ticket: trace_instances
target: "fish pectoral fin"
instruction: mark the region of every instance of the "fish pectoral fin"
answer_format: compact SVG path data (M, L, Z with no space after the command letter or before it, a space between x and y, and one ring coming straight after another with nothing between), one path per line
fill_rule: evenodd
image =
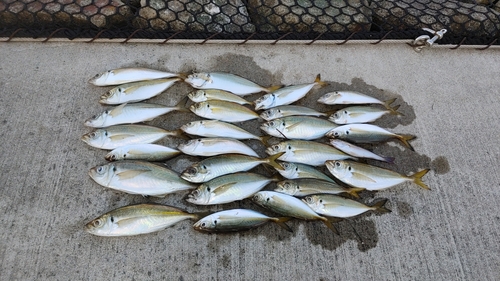
M120 180L124 180L131 179L143 173L145 173L150 171L152 170L146 169L142 169L138 170L129 170L118 173L117 174Z
M228 183L221 185L220 186L216 188L217 192L225 192L225 191L230 189L231 188L236 184L238 183L236 182L231 182L229 183Z
M366 181L374 183L376 183L376 180L373 179L367 176L357 172L352 172L352 177L356 179L357 180L362 181Z
M119 141L127 138L135 136L132 134L119 134L121 135L116 135L109 137L110 140L115 141Z
M123 109L127 103L123 103L125 104L122 104L116 107L110 111L109 110L109 115L113 117L114 117L122 113L123 111Z
M363 113L359 112L351 112L350 114L349 112L349 116L352 118L356 118L359 117L363 115Z
M300 121L296 123L285 128L288 130L291 130L296 127L300 125L303 121Z

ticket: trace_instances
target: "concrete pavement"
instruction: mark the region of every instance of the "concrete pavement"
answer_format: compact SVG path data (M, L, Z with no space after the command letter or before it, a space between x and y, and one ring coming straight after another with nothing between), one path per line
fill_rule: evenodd
M495 280L500 278L500 259L498 198L500 191L498 167L500 163L499 133L500 129L500 58L497 50L478 51L467 49L430 49L418 54L405 44L395 45L386 44L372 45L347 44L342 46L316 45L309 46L269 45L193 45L46 43L0 43L0 50L0 188L0 275L2 280L381 280ZM388 167L409 174L424 168L432 169L423 179L433 189L429 191L409 183L377 193L363 192L361 201L368 203L387 197L393 213L381 215L369 214L337 224L341 236L335 235L320 222L293 221L288 223L295 233L289 233L272 224L244 232L228 234L205 234L194 231L189 220L157 233L133 237L111 238L93 236L83 231L83 224L104 213L118 207L141 202L158 202L196 211L207 211L243 207L268 212L247 201L212 207L196 207L182 200L186 193L175 194L164 199L146 198L111 191L96 184L86 174L91 167L104 163L105 152L87 146L79 138L91 130L83 125L84 120L104 110L97 100L108 88L93 87L86 81L96 74L109 69L135 66L145 67L176 72L201 71L229 71L264 85L304 83L311 82L318 73L332 85L322 89L314 89L302 103L325 111L334 108L314 103L319 96L333 89L358 90L382 99L396 97L405 116L399 119L389 115L377 123L395 132L415 134L418 138L412 142L414 153L395 142L372 147L381 154L396 157L396 164ZM190 113L173 113L149 123L171 130L199 117ZM173 105L191 90L186 84L178 84L150 102ZM182 156L166 162L179 173L198 158ZM247 122L241 126L259 134L258 122ZM263 146L256 141L246 141L263 156ZM183 140L171 139L160 143L174 146Z

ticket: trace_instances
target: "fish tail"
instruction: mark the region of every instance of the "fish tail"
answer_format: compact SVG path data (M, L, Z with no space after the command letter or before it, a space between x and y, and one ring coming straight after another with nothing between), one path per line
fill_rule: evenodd
M381 213L388 213L393 212L384 205L388 202L388 199L384 199L372 205L371 207L375 210Z
M428 173L429 171L429 169L425 169L423 170L418 172L412 175L411 177L414 183L415 183L425 189L430 190L430 188L422 181L422 177Z
M189 98L190 97L186 96L178 102L175 106L176 107L178 111L186 112L190 112L188 105Z
M277 90L281 88L283 86L281 85L276 85L266 88L264 88L263 91L268 92L272 92Z
M413 151L415 151L414 149L409 142L409 141L415 139L416 137L417 136L407 134L409 135L402 134L404 135L398 135L397 137L402 143Z
M393 157L381 157L385 160L384 161L390 164L394 164L395 158Z
M339 235L339 233L338 231L333 224L334 222L338 222L342 220L342 219L330 217L331 218L324 217L323 216L324 220L322 220L325 225L336 234Z
M400 106L401 105L397 105L393 107L390 107L389 105L388 109L390 112L390 114L400 116L404 116L404 114L396 110L398 110Z
M276 218L273 218L272 221L279 225L281 227L290 232L294 232L293 231L285 222L289 221L292 218L288 217L280 217Z
M183 80L183 81L188 77L189 73L178 73L177 76Z
M383 102L383 105L389 110L393 109L392 108L390 105L395 102L395 100L398 98L393 98L388 100L387 100Z
M320 85L322 87L329 85L327 82L321 81L321 77L319 73L316 77L315 81L313 82L316 84Z
M260 136L259 139L265 146L268 146L269 145L268 142L271 137L272 139L272 136L268 136L270 135L266 136Z
M282 166L277 163L276 160L284 154L285 154L285 152L282 152L275 154L263 159L267 161L264 163L266 163L278 170L284 170Z
M168 132L170 136L173 136L181 138L186 140L190 140L191 139L185 132L180 129L176 129L178 130L168 131Z
M366 189L362 188L351 187L353 188L349 188L346 192L350 195L356 198L360 198L358 193Z

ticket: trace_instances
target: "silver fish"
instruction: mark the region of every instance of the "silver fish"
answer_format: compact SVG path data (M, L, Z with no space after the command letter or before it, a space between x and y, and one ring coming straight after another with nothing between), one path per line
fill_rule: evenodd
M85 230L89 233L99 236L129 236L150 233L159 231L169 227L181 221L189 219L196 219L199 217L195 214L191 214L176 208L170 206L155 204L139 204L119 208L98 217L85 225Z
M225 101L215 100L212 100L193 104L189 108L192 112L201 117L229 122L239 122L246 121L259 118L258 114L244 106L236 103Z
M110 90L104 94L100 97L99 103L104 104L115 105L119 104L137 102L152 98L160 94L164 91L171 87L176 82L181 80L181 78L166 78L162 79L158 79L138 82L124 84L114 88Z
M330 139L330 144L334 147L346 153L355 157L372 159L389 163L394 163L395 158L393 157L386 157L378 155L370 151L339 139ZM339 159L337 160L341 160L343 159Z
M415 150L408 141L416 138L415 136L402 134L400 135L396 134L374 125L366 124L351 124L340 126L326 133L326 137L336 138L357 143L375 143L388 141L392 139L399 139L402 143L413 151Z
M330 116L328 120L338 124L343 125L343 124L366 123L374 122L381 117L387 114L398 115L403 115L397 111L399 105L389 109L381 109L373 107L367 106L353 106L342 109L337 111Z
M182 191L194 188L194 185L182 179L173 171L161 166L150 163L151 162L126 160L114 162L92 168L89 172L89 176L96 182L102 186L132 194L139 194L145 196L163 197L171 193Z
M305 203L318 214L330 217L345 218L353 217L359 215L368 211L377 211L383 213L387 213L392 211L388 209L385 206L387 199L378 202L372 206L368 206L359 202L334 195L324 194L319 194L306 197L301 200Z
M137 123L151 120L159 116L176 110L181 111L185 111L186 109L179 106L169 107L161 105L145 103L135 103L133 104L123 104L106 111L85 121L85 125L90 127L101 128L121 124Z
M359 198L358 192L363 191L363 188L345 188L335 183L328 181L310 178L300 178L298 179L281 181L276 184L277 186L274 191L298 197L302 197L314 194L338 194L347 193L354 197Z
M248 139L253 139L258 140L264 143L270 138L267 136L257 136L235 125L217 120L196 120L183 125L180 129L185 132L192 135L196 135L206 137L215 137L232 138L241 140Z
M330 92L324 95L318 99L319 104L320 103L332 105L341 104L380 104L384 106L389 109L391 104L395 101L395 98L384 102L372 97L358 92L352 91L333 91L335 92Z
M267 164L279 169L283 168L275 161L281 154L274 155L263 159L255 157L238 154L225 154L222 155L211 157L194 164L187 168L181 175L182 178L190 182L199 183L206 182L210 180L224 175L238 172L247 171L261 164Z
M319 117L328 115L328 113L323 113L307 107L294 105L285 105L281 106L270 108L264 111L260 115L260 117L267 121L269 121L278 118L289 116L314 116Z
M270 92L280 87L275 86L267 88L261 86L251 81L239 76L232 74L228 73L216 72L212 72L208 73L194 73L188 76L184 81L189 84L194 88L199 89L217 89L227 91L235 94L241 96L243 96L264 91L265 92Z
M338 161L327 161L326 165L331 174L341 181L353 187L364 188L368 190L380 190L392 187L405 182L413 182L425 189L429 189L429 187L422 182L422 177L430 170L428 169L422 170L410 176L403 175L390 170L378 167L347 160L340 160Z
M198 205L207 205L222 204L242 200L251 196L276 179L265 177L259 174L242 172L244 173L236 173L222 176L211 180L201 185L190 193L185 201Z
M273 155L281 152L285 153L278 159L283 161L299 163L315 166L322 166L328 160L334 160L353 159L355 158L329 145L312 141L294 140L288 140L269 146L266 150L266 154Z
M325 217L319 215L315 212L306 204L299 199L289 195L281 193L270 191L260 191L255 194L252 198L253 201L262 207L267 208L283 216L292 217L304 220L318 220L322 221L325 225L333 231L338 234L338 231L334 227L329 219Z
M118 85L126 83L148 80L181 76L181 74L170 73L151 69L143 68L121 68L117 69L109 70L103 73L98 74L94 77L89 80L89 84L90 83L97 86L103 86Z
M255 110L267 109L278 106L290 104L304 97L314 86L318 85L323 86L328 85L328 83L321 81L320 75L318 74L314 82L309 84L304 84L288 86L278 89L274 91L263 96L255 101Z
M335 123L315 117L309 116L289 116L281 118L275 119L262 124L260 128L269 135L280 138L294 139L311 140L321 138L328 132L338 127Z
M220 100L232 102L237 103L243 105L247 104L251 105L253 102L248 101L239 96L227 91L212 89L208 89L206 90L200 90L194 91L188 94L188 96L192 101L196 103L211 100Z
M163 146L154 144L132 144L130 145L122 146L115 149L108 153L104 158L109 161L130 160L162 161L167 160L182 153L178 150Z
M308 165L296 163L288 162L281 162L282 170L277 169L278 172L284 177L288 179L309 178L313 178L325 180L330 182L334 182L334 180L330 178L321 172L317 170L313 167Z
M133 144L152 143L168 136L180 136L183 131L170 131L157 127L145 125L117 125L106 128L95 130L82 136L81 140L93 147L110 150L123 146Z
M278 218L266 216L253 210L241 209L233 209L231 210L225 210L212 214L201 219L193 225L194 229L199 231L218 232L247 230L261 225L271 221L276 223L288 231L293 232L285 223L290 218Z
M184 144L180 144L178 147L179 150L186 154L196 156L213 156L223 154L227 154L231 153L242 154L257 157L259 157L257 153L249 147L243 143L239 141L234 139L224 138L202 138L200 139L193 139Z

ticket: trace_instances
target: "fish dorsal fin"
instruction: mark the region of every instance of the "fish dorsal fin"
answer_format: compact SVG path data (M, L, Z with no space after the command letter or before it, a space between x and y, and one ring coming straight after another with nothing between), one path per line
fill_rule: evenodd
M122 134L118 135L110 136L109 139L113 141L118 141L128 138L135 136L132 134Z
M125 104L122 104L116 107L110 111L109 110L109 115L113 117L115 117L123 112L123 108L127 105L127 103L123 103Z
M352 172L352 177L357 180L362 181L366 181L374 183L376 183L377 182L373 179L367 176L357 172Z
M145 173L151 171L150 169L138 169L136 170L128 170L118 173L117 174L120 180L126 180L131 179L143 173Z

